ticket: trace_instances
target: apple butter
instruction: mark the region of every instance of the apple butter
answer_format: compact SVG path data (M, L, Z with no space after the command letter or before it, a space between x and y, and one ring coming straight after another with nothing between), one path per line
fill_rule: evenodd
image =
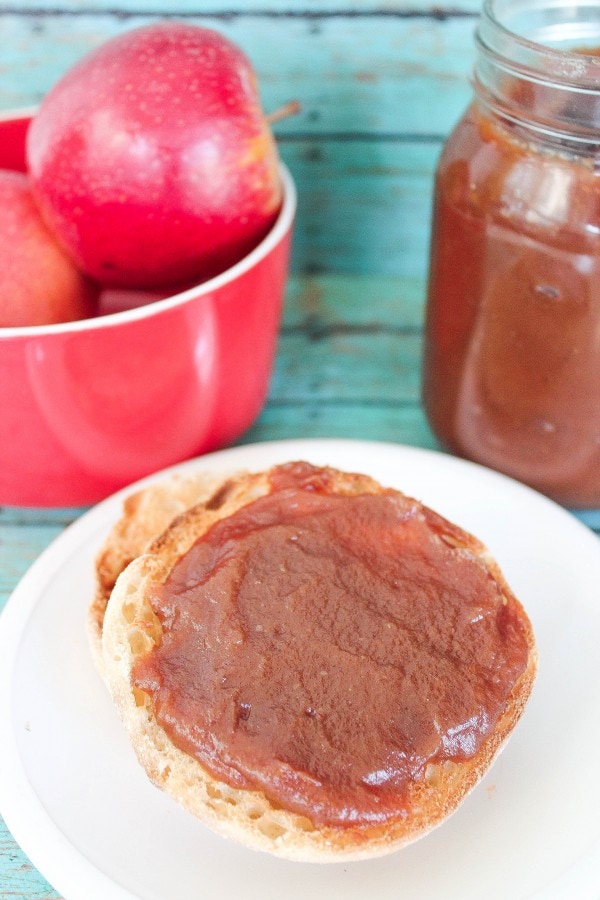
M448 139L439 164L436 179L425 347L424 400L431 427L444 445L455 452L505 472L570 506L582 507L600 506L600 62L597 51L557 49L534 44L537 34L573 40L577 34L572 7L542 2L518 5L494 0L487 3L478 27L474 101ZM538 28L526 41L510 30L521 25L518 13ZM583 35L589 34L588 8L576 22Z
M134 664L132 683L149 694L157 720L177 747L196 758L212 776L234 787L260 790L276 805L306 816L317 825L348 826L392 821L407 815L406 785L423 778L428 763L467 759L476 754L504 710L512 688L527 664L526 620L517 599L500 587L460 530L416 501L388 488L377 493L340 494L335 488L330 470L292 462L270 470L270 491L212 526L177 562L164 583L156 585L147 598L162 624L162 641Z

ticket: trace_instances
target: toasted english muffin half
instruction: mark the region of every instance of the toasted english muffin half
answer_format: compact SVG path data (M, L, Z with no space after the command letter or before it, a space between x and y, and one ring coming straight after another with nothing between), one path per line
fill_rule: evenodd
M95 560L95 593L88 612L88 635L95 663L99 671L103 674L102 643L102 629L107 602L118 576L131 561L144 552L150 543L167 528L171 521L187 509L197 504L209 502L223 486L224 478L204 471L187 477L176 474L128 495L123 502L122 514L108 534Z
M454 559L481 567L498 592L500 606L509 604L516 613L526 648L525 664L509 691L498 718L477 751L465 757L429 761L417 776L404 785L404 800L398 814L384 821L326 824L316 816L299 812L272 797L264 787L239 787L216 776L192 754L180 748L158 721L151 694L135 685L133 675L137 663L162 645L164 626L152 602L156 587L166 583L177 564L216 524L232 518L271 492L270 472L240 474L225 480L220 487L211 486L211 499L185 510L120 573L110 594L103 618L102 643L104 676L136 754L151 781L215 831L242 844L289 859L312 862L332 862L382 856L417 840L447 819L488 770L519 720L531 691L536 673L537 655L533 632L526 614L510 590L498 566L479 541L414 500L392 491L399 504L406 504L406 517L416 516ZM341 498L389 493L370 477L327 469L318 470L326 473L331 492Z

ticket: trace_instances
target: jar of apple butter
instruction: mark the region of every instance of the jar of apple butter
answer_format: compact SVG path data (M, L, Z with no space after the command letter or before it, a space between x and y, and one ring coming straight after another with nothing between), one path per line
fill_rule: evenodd
M487 0L477 28L473 102L447 141L437 170L424 355L424 404L433 431L450 451L505 472L571 507L600 507L600 4L549 0Z

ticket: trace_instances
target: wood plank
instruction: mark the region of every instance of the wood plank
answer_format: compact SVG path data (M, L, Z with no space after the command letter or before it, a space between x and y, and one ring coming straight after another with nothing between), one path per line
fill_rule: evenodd
M0 526L17 526L21 528L28 528L42 526L52 526L60 531L69 525L85 511L85 507L45 508L36 508L9 506L0 506ZM4 565L4 558L0 555L0 565Z
M333 332L329 337L313 337L309 331L281 336L269 403L313 404L318 396L318 404L348 404L382 406L419 402L421 334L405 334L395 330L373 331L345 329Z
M63 526L59 524L11 525L2 522L1 526L0 553L0 611L20 579L35 560L54 538L63 531Z
M327 275L319 278L292 278L287 295L268 405L320 405L353 403L358 406L393 407L419 403L423 306L423 284L419 280L402 282L395 278L352 278Z
M358 439L388 441L427 448L438 448L437 444L427 424L421 408L418 404L393 404L385 405L373 403L329 402L314 400L300 403L296 405L290 402L269 404L257 422L244 436L239 443L244 444L267 440L323 437L336 437Z
M429 0L326 0L287 0L284 5L280 0L251 0L223 2L216 0L177 0L168 4L163 0L15 0L11 3L2 3L0 10L14 10L38 14L48 11L79 15L102 11L110 12L117 10L121 17L144 13L152 13L163 16L167 10L173 16L201 15L212 18L225 19L243 16L321 19L344 17L361 18L371 17L390 18L411 15L433 16L437 17L476 14L481 6L480 0L458 0L437 5Z
M424 285L421 279L408 280L382 275L362 277L329 274L319 276L292 276L289 280L284 308L282 328L284 334L296 328L303 328L318 336L322 332L346 326L364 326L367 330L386 325L400 329L412 329L420 327L422 323L424 296Z
M4 900L45 900L62 900L57 893L37 871L15 842L0 816L0 897Z
M325 436L352 437L397 441L431 448L438 446L426 422L419 400L423 281L406 281L384 276L363 278L326 275L312 278L292 278L288 289L278 350L267 406L258 421L243 438L243 443L268 439Z
M440 151L440 144L414 141L367 142L360 140L327 140L297 141L289 139L280 143L282 157L288 165L297 184L299 201L293 249L293 267L296 272L318 272L396 275L403 284L406 280L425 279L427 271L434 171Z
M428 16L345 16L315 19L308 17L238 16L220 19L193 16L190 21L213 25L241 45L253 61L258 73L266 109L273 109L295 96L303 103L303 114L280 125L279 133L360 133L444 135L450 129L471 94L467 79L474 53L472 34L474 19L464 16L441 19ZM3 53L0 68L0 108L11 108L37 102L62 73L83 54L111 36L154 20L144 15L91 14L66 15L51 11L37 16L5 12L0 18L0 44Z

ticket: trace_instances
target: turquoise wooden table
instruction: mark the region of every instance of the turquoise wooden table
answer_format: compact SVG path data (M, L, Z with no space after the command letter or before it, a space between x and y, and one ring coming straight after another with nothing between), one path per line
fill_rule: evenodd
M257 68L267 111L294 97L302 102L302 114L277 126L280 149L297 182L300 199L291 276L268 403L259 419L243 439L243 443L287 437L338 436L391 441L432 448L437 447L420 405L420 356L433 171L443 140L469 98L468 74L473 60L472 35L478 3L472 0L432 6L425 0L387 2L331 0L252 0L246 2L139 0L26 0L0 6L0 109L33 105L72 62L111 35L169 14L220 29L245 48ZM4 604L21 576L40 553L82 510L5 509L0 510L0 607ZM30 864L0 820L0 898L58 898L56 892ZM600 530L600 514L594 511L579 515L590 527Z

